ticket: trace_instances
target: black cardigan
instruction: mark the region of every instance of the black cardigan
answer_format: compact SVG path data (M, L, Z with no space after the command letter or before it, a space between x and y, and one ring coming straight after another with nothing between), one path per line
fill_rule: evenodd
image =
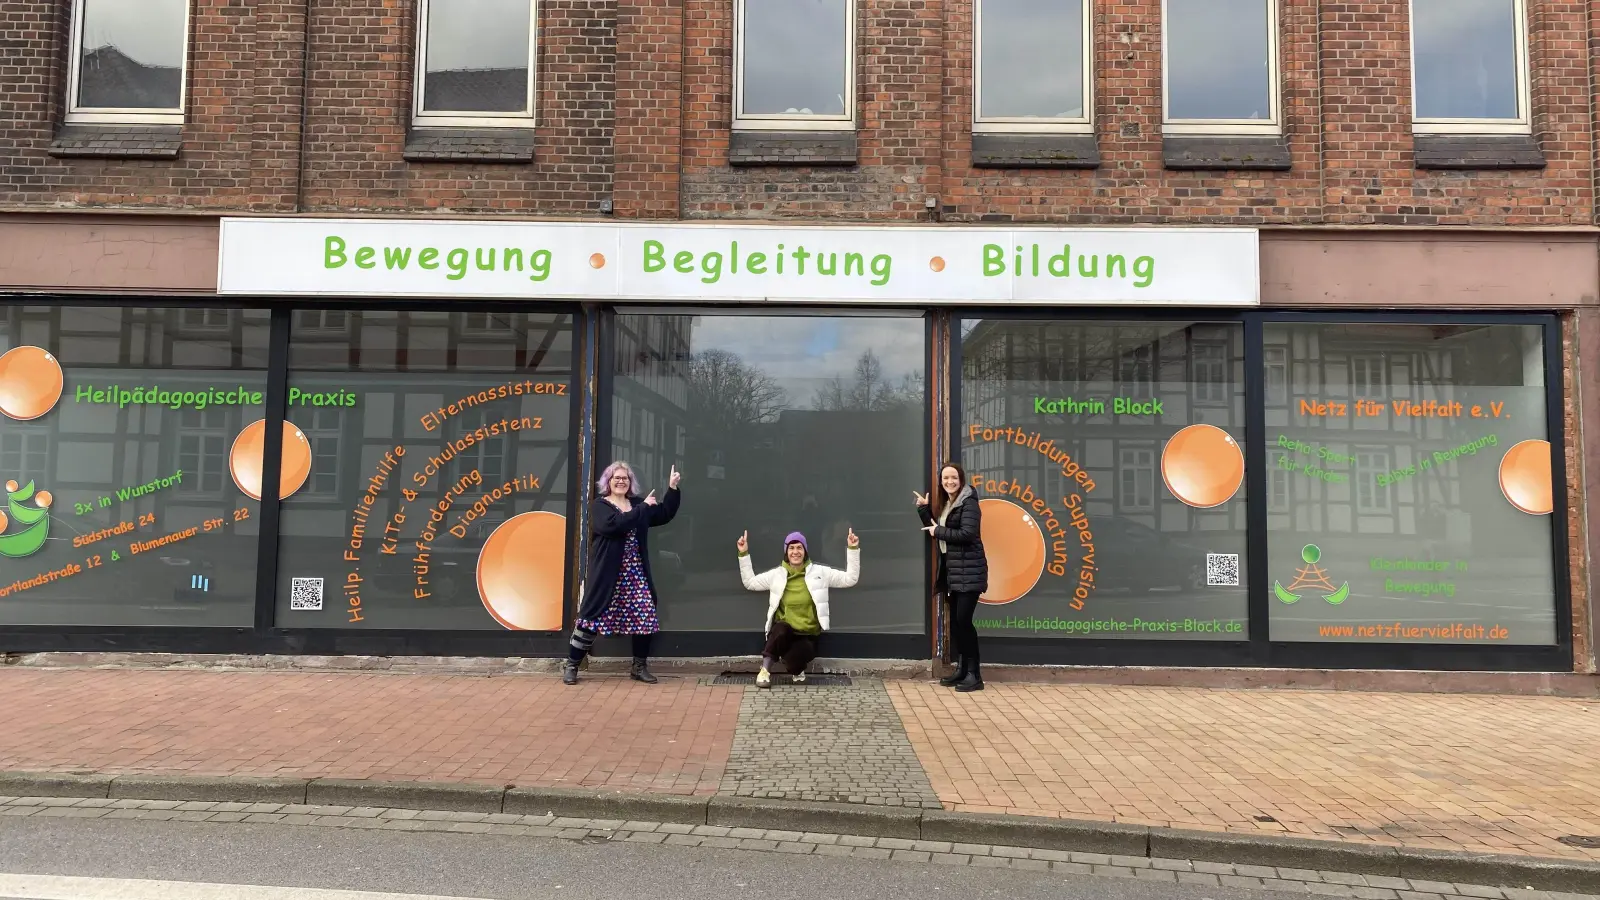
M940 557L939 575L936 586L938 590L954 593L982 593L988 589L988 570L985 552L981 538L981 511L979 498L964 488L955 505L946 517L947 526L936 525L930 506L918 505L918 512L925 526L935 526L934 537L945 542L948 549Z
M598 497L591 502L590 513L591 537L588 556L588 571L578 618L591 621L600 618L610 606L622 568L624 550L628 533L637 529L640 556L646 581L658 603L653 582L648 544L648 529L671 522L679 508L681 497L679 489L669 489L658 505L646 505L639 496L630 496L631 510L625 513L604 498Z

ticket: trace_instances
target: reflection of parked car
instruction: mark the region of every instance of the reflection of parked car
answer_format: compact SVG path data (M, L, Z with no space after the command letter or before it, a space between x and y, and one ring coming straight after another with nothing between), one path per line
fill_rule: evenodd
M1190 590L1206 588L1206 550L1188 542L1196 536L1192 531L1172 535L1123 517L1090 514L1090 527L1094 537L1099 590L1149 591L1173 589Z

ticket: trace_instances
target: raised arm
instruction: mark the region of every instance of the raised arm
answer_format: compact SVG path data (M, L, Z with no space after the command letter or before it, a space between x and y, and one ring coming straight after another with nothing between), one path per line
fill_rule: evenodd
M843 572L837 569L827 568L824 573L829 586L835 588L847 588L855 586L858 582L860 574L860 546L847 547L847 564Z
M770 578L774 572L769 572L758 575L754 573L753 565L748 553L748 532L746 531L736 543L742 582L746 589L753 591L770 591Z
M954 527L942 526L935 526L934 537L951 545L968 545L976 543L980 540L981 528L981 510L979 501L975 496L961 505L960 516Z

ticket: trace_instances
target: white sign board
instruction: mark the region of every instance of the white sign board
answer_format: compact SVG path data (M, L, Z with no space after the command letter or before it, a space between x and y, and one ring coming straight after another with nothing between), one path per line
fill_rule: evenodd
M934 226L757 226L717 224L533 223L466 221L231 218L222 220L218 291L223 294L418 298L480 298L819 302L1253 306L1259 303L1258 235L1248 228L965 228Z

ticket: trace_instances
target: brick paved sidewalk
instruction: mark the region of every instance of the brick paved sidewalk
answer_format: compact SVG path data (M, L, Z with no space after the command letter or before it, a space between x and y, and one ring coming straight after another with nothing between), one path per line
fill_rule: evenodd
M888 688L933 786L948 809L1096 819L1170 827L1284 834L1423 847L1600 860L1600 853L1558 842L1562 835L1600 835L1600 703L1546 697L993 684L977 697L959 695L926 683L894 682Z
M1600 853L1559 842L1564 835L1600 835L1600 702L1536 697L993 684L981 694L959 695L925 682L858 679L854 688L776 686L772 691L710 685L700 678L666 678L654 687L602 675L569 689L547 674L502 676L18 668L0 671L0 770L359 778L605 788L686 795L719 793L1054 816L1251 833L1265 832L1414 846L1600 860Z

